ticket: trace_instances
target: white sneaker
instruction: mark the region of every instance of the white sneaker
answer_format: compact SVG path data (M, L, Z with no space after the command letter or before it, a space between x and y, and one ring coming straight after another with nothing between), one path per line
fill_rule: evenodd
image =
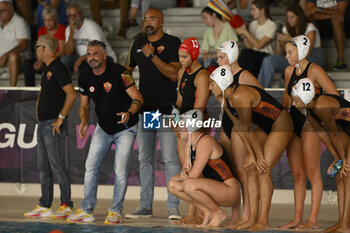
M37 218L44 217L50 217L53 212L52 211L51 207L49 208L42 207L39 205L36 207L31 211L24 213L24 216L27 217L39 217Z
M61 204L57 211L51 215L51 218L54 219L64 219L68 217L72 212L72 210L68 205L64 203L65 204Z
M75 212L70 214L67 219L68 222L90 222L95 221L93 214L89 214L85 212L81 209L80 208L75 211Z

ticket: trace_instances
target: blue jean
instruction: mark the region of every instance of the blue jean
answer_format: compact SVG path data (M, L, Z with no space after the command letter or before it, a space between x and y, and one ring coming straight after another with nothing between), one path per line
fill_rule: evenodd
M84 198L81 204L81 209L88 213L92 213L95 207L97 199L97 191L100 167L112 143L115 143L115 155L114 167L115 179L113 197L113 206L108 210L122 214L123 204L128 183L129 162L132 148L136 137L136 133L131 132L127 129L116 133L112 135L107 134L97 123L85 165L84 188ZM137 130L137 124L130 128L133 130Z
M177 139L174 133L171 129L143 129L143 118L141 114L139 116L139 130L137 136L139 149L140 175L141 186L140 201L140 207L152 210L152 206L154 194L154 182L155 178L154 171L154 159L156 148L156 138L157 132L160 140L162 158L165 166L167 188L171 177L180 173L181 168L177 153ZM168 188L168 194L167 205L168 209L173 208L178 208L179 200L177 197L170 193ZM162 116L161 121L162 123Z
M273 78L274 72L283 73L285 69L290 65L285 57L286 56L273 55L269 55L264 58L262 62L261 68L258 76L258 80L264 88L268 88L271 87L271 82ZM321 49L317 48L313 48L311 52L307 57L309 61L317 64L324 68L325 66L325 59Z
M38 149L38 153L37 164L39 169L40 175L41 190L42 194L39 200L39 205L47 208L51 207L53 199L53 174L55 175L59 184L60 189L61 193L61 203L65 203L72 207L73 207L73 203L71 200L71 191L69 174L66 165L66 130L67 124L65 121L60 128L61 132L62 133L53 135L53 127L50 125L55 122L56 118L51 120L43 121L39 121L38 126L37 135Z

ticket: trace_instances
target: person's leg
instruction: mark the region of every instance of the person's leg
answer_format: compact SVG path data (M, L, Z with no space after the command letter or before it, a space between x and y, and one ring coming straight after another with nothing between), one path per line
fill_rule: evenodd
M306 192L306 178L305 169L301 144L301 139L294 134L287 148L287 156L289 164L291 169L294 182L294 211L295 211L294 215L294 219L290 222L280 227L282 229L292 229L299 226L303 223L303 211Z
M179 160L177 153L176 142L176 136L174 132L168 129L159 129L158 132L161 148L162 156L164 163L166 175L166 181L167 185L168 185L170 178L180 173L181 169L180 163ZM167 204L168 210L173 209L173 208L178 209L179 201L180 200L168 191L168 195Z
M47 121L41 121L38 123L37 136L38 145L37 150L38 150L37 155L38 155L37 160L38 169L39 169L41 189L41 196L39 200L39 205L43 207L50 208L52 204L53 196L53 176L50 165L49 160L47 153L47 148L45 144L45 139L48 133L52 135L52 129L50 125Z
M238 180L240 182L242 190L243 203L243 207L241 219L237 222L236 221L235 226L237 226L247 221L249 217L249 205L247 189L247 177L244 166L245 162L245 159L248 153L248 152L238 133L234 130L232 130L231 135L232 158L232 162L231 162Z
M239 182L235 178L225 181L225 183L216 181L216 180L204 178L187 178L183 183L184 192L194 199L200 205L195 205L204 212L204 218L201 226L218 226L226 219L226 213L218 206L232 207L240 204L240 195Z
M289 123L291 129L287 131L279 130L274 130L269 134L263 147L264 153L264 159L269 165L268 171L264 173L259 175L259 188L261 205L261 209L259 217L257 222L254 226L249 229L254 231L259 230L265 230L269 229L269 225L268 218L270 210L271 205L271 201L273 193L273 184L271 178L271 172L281 157L289 142L292 136L293 127L290 118ZM284 113L288 114L287 112Z
M343 214L339 227L333 232L349 232L350 230L350 180L349 171L347 175L348 176L343 176L342 179L344 186L344 204L343 209L344 207ZM349 153L350 151L348 151L347 156L347 160L349 160Z
M45 144L48 148L47 153L52 172L56 177L59 184L61 195L61 204L66 204L73 209L73 203L71 200L71 189L70 182L69 173L66 166L66 148L67 126L67 122L65 122L60 126L61 133L59 134L52 135L52 126L50 132L46 132L49 133L44 137ZM50 121L53 123L57 120L55 119Z
M95 130L90 146L87 158L85 165L84 186L84 198L81 204L81 209L90 215L92 213L96 204L97 198L97 193L99 173L100 167L106 154L110 147L112 139L108 134L103 131L101 127L97 123Z
M332 18L331 21L333 29L333 33L334 41L336 46L337 52L337 60L342 61L344 61L344 53L345 43L346 37L345 39L344 25L344 21L341 21L337 18ZM346 9L348 4L348 1L343 1L345 2L339 1L338 4L339 9Z
M271 55L264 57L259 73L258 78L258 80L264 88L268 88L271 87L271 82L273 78L275 72L279 72L280 73L284 72L284 69L288 66L288 62L285 58L285 57L277 55Z
M20 64L21 60L21 55L18 53L10 53L9 55L8 62L9 70L10 82L10 86L16 86L17 84L18 77Z
M101 14L101 4L105 1L101 0L89 0L90 4L91 15L94 21L101 26L102 29L103 27L103 22Z
M130 4L130 0L119 0L120 14L120 28L118 34L120 36L126 36L126 32L127 30L126 25L128 21L129 13Z
M139 119L137 139L139 150L139 157L138 157L140 165L140 180L141 184L140 197L140 207L145 209L152 210L152 206L154 194L154 181L155 177L154 166L154 159L156 143L156 131L152 130L143 129L143 118L140 113Z
M134 143L136 137L136 133L133 133L126 129L116 134L116 138L114 139L115 145L115 154L114 169L115 177L113 197L113 205L109 211L118 212L121 216L123 208L123 204L128 183L129 164L130 160L131 153ZM131 129L133 130L137 130L137 124Z
M32 58L24 61L22 65L24 78L25 80L25 86L35 86L35 71L33 67L34 62L35 64L36 59Z
M323 189L323 185L321 175L320 166L321 146L321 142L319 137L317 133L308 121L304 125L301 136L302 147L304 162L305 169L307 177L311 184L311 198L312 202L310 215L306 223L298 227L298 229L317 229L317 220L321 202Z

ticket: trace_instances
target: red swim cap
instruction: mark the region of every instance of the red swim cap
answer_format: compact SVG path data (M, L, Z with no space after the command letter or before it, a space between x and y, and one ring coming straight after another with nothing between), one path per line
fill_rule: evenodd
M199 54L199 48L200 46L198 41L195 37L192 37L185 39L181 45L180 44L179 50L185 51L191 55L192 62L198 58Z

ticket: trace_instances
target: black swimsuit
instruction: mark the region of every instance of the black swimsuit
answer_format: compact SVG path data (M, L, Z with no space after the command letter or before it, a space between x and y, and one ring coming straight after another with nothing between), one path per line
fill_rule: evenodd
M260 127L266 134L269 134L271 131L274 123L284 108L283 107L278 101L265 91L258 87L249 85L236 85L234 89L233 93L236 91L239 86L248 86L253 88L259 92L260 96L260 101L258 105L256 107L252 108L252 122L256 125ZM238 117L238 115L235 109L230 106L229 102L227 102L227 106L230 111L233 115Z
M223 153L221 157L217 159L213 159L213 160L209 159L202 172L203 176L206 178L213 179L220 182L223 182L229 179L233 178L233 174L230 168L230 162L228 157L224 149L223 148ZM193 164L196 158L196 148L194 151L192 148L192 144L191 147L191 161ZM198 140L197 143L198 146L198 142L207 134L202 134Z
M231 139L231 133L233 126L234 126L232 121L225 111L224 110L222 121L222 126L225 133L228 138ZM233 86L235 84L239 84L239 80L240 74L246 69L242 69L234 75L234 80L232 84L230 85Z
M181 114L190 110L194 108L196 97L196 87L194 83L195 78L197 75L204 67L200 67L197 71L192 74L188 74L186 71L184 72L179 86L179 91L182 97L182 102L180 110L180 114Z
M290 111L291 116L292 116L294 127L294 133L299 137L301 137L301 132L303 127L306 120L306 117L293 105L292 104ZM296 68L294 68L291 78L288 84L287 90L288 96L293 97L291 95L292 89L297 82L301 79L307 77L308 71L309 68L312 63L310 61L301 75L297 76L296 72ZM321 94L321 89L319 88L315 88L316 95L317 94Z

